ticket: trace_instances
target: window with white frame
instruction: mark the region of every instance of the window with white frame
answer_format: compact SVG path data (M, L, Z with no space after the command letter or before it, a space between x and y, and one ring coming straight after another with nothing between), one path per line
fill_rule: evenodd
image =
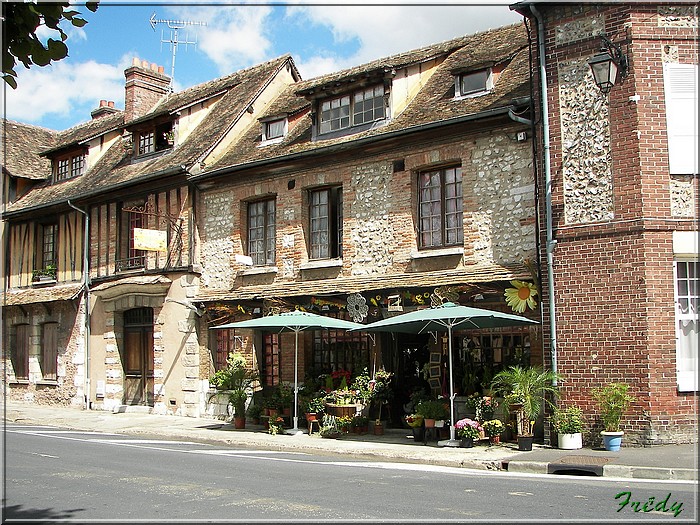
M264 132L263 141L273 140L275 139L282 138L285 134L286 123L286 119L279 119L263 123L263 128Z
M274 198L248 203L248 254L252 259L255 266L270 266L275 264L276 224L276 202Z
M343 229L343 214L342 185L313 190L309 192L309 227L310 231L309 252L310 259L314 260L338 258L342 258Z
M688 64L665 63L663 67L665 99L669 164L670 173L676 175L698 174L698 65Z
M319 133L324 134L359 126L367 126L378 120L386 119L385 102L385 90L383 85L377 85L356 91L352 93L324 100L320 102Z
M59 157L54 160L54 181L57 182L80 176L84 172L85 166L85 154L81 152L82 153L75 153Z
M695 260L675 260L676 341L676 359L678 391L698 391L698 338L700 334L698 327L698 315L700 311L700 264Z
M461 179L462 179L461 167L452 167L423 172L418 175L418 206L419 248L434 248L463 245L463 208Z
M473 96L489 92L493 87L492 74L490 68L481 70L460 74L455 77L455 97L462 97Z

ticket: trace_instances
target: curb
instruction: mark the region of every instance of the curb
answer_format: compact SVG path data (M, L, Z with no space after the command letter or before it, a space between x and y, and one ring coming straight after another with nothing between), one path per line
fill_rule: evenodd
M639 479L698 481L698 472L694 469L667 468L620 465L600 465L570 464L530 461L503 461L503 468L508 472L537 474L574 475L580 474L587 475L593 475L601 477L607 477Z

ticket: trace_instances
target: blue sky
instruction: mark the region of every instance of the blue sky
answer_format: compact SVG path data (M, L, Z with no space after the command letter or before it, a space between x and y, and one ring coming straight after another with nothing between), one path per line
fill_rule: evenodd
M166 74L171 74L172 46L160 41L172 39L171 31L164 22L157 24L154 31L149 21L154 13L157 20L182 20L205 22L207 26L193 26L178 31L178 41L197 39L197 46L178 45L175 63L175 87L177 91L288 53L292 55L304 80L383 57L461 36L521 21L522 17L509 9L510 3L496 1L475 3L464 2L442 2L438 5L423 3L362 2L364 5L335 2L278 2L274 4L258 2L117 2L103 0L95 14L76 4L76 8L89 23L80 29L63 26L68 36L69 57L47 67L26 69L20 64L16 67L19 87L15 90L3 85L5 116L9 119L58 130L65 129L90 119L90 111L98 106L100 100L114 101L117 108L124 109L124 70L131 65L133 57L163 66ZM38 33L45 38L56 34L45 30Z

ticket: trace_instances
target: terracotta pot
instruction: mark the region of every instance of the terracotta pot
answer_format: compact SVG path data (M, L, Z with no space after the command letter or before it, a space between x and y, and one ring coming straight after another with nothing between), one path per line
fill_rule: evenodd
M500 442L500 435L496 435L494 436L490 436L490 443L493 444L499 444Z
M314 421L318 420L317 419L317 414L315 413L306 413L306 418L307 422Z
M234 428L237 429L244 429L245 427L246 418L244 417L234 417Z
M431 428L435 427L435 420L433 419L429 419L425 418L424 421L424 426L427 428Z
M383 425L376 425L375 423L374 428L374 435L383 435L384 433L384 429Z

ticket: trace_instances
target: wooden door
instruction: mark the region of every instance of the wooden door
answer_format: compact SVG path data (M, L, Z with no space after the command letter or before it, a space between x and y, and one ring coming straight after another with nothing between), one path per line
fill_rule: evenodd
M139 308L124 312L124 372L125 376L124 385L124 404L131 405L142 405L153 406L153 367L154 363L153 342L153 312L151 308Z

